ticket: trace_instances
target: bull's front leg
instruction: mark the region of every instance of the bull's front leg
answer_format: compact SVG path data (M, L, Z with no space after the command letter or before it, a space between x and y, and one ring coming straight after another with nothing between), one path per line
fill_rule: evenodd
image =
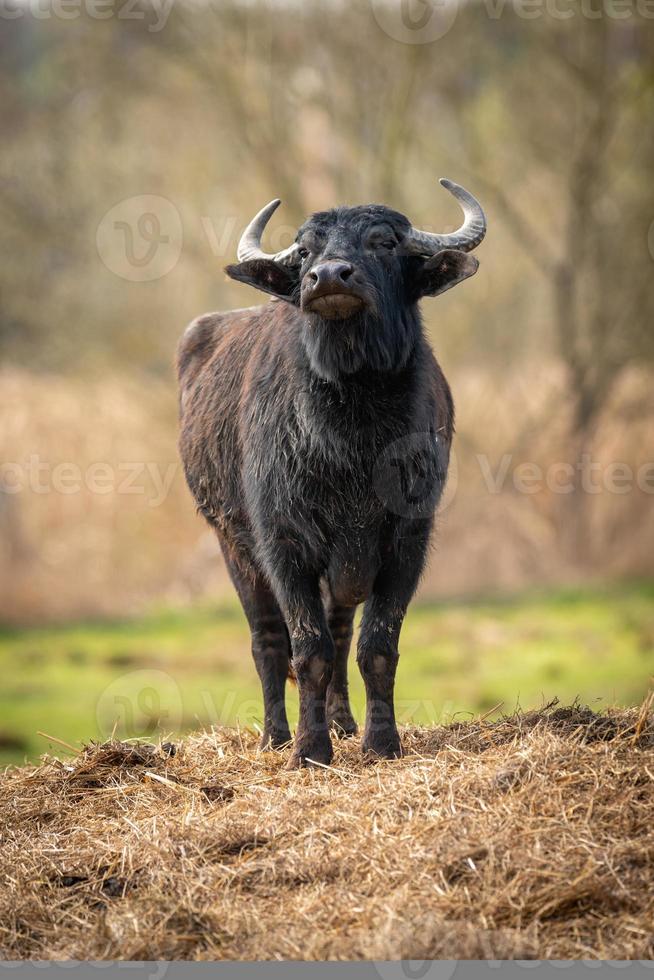
M281 555L278 551L271 576L270 575L276 597L285 617L291 644L293 669L299 689L299 718L292 755L287 768L298 768L313 763L330 764L333 754L326 714L327 689L332 676L334 657L334 644L326 619L319 584L319 576L299 563L296 555Z
M361 751L370 757L395 758L401 756L401 747L395 719L394 700L395 675L399 657L398 645L401 629L407 608L417 586L424 564L431 525L431 521L416 521L405 524L403 537L398 537L395 547L376 578L372 595L365 604L358 644L357 661L364 681L366 693L366 718Z
M365 605L358 645L357 660L365 685L366 697L366 715L362 746L363 755L396 758L401 754L400 740L396 725L394 707L394 690L396 670L399 658L398 644L401 627L405 613L405 608L398 607L391 596L374 594Z
M333 751L329 733L326 711L327 690L332 675L334 656L333 643L326 624L320 617L307 616L300 614L288 618L293 655L292 662L299 689L299 717L292 756L287 764L290 769L301 767L314 762L327 765L331 763Z

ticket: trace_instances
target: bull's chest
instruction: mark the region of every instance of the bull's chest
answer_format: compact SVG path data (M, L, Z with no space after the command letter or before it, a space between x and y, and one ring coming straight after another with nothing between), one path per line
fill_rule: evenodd
M375 489L370 462L362 459L358 467L338 465L312 469L309 464L310 457L305 457L306 469L302 474L305 479L297 479L301 475L296 472L296 487L303 486L303 492L293 500L292 509L296 517L294 523L298 532L304 536L304 544L312 554L313 561L325 577L332 595L337 602L347 605L359 604L369 596L379 568L388 518L388 513Z

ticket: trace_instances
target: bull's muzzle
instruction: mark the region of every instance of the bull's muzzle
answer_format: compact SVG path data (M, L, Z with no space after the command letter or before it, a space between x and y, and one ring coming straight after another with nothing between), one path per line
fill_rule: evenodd
M352 315L363 307L365 301L357 289L354 279L354 268L350 263L340 260L326 260L313 267L304 278L301 293L301 306L304 311L314 313L326 319L343 319Z

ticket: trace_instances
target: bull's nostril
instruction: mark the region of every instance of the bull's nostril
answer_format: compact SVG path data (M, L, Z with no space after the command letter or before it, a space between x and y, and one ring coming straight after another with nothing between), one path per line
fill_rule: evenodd
M317 265L311 270L307 274L306 280L310 288L320 287L328 290L338 290L340 284L346 283L350 278L354 271L354 267L349 263L339 260L327 260Z

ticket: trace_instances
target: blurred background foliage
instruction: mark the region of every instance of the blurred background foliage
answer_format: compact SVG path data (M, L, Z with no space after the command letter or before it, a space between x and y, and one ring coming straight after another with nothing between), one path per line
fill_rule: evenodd
M654 28L637 4L618 17L609 3L545 5L536 17L511 4L460 2L448 30L431 43L401 43L386 29L379 2L243 2L106 5L99 20L81 0L67 19L48 8L3 0L0 23L3 136L0 169L0 413L0 618L9 629L3 650L10 673L23 639L55 621L143 614L149 609L227 600L232 594L211 534L194 512L176 456L175 344L186 322L201 312L260 302L263 297L223 276L246 220L273 196L284 200L270 227L270 243L282 248L306 213L338 203L385 202L428 229L451 230L460 220L456 205L436 182L444 174L470 188L482 200L490 222L477 277L423 307L428 333L454 391L458 424L455 464L421 601L549 587L601 585L596 604L605 604L611 583L652 577L654 547L654 293L651 288L654 257ZM136 221L143 194L166 200L180 217L181 248L169 271L150 281L136 281L126 256L127 231L100 245L99 233L116 204L134 218L134 252L146 252ZM652 614L639 598L638 617L644 691L652 661ZM55 478L62 464L80 468L81 488L63 490ZM84 476L98 463L109 476L109 491L87 489ZM484 707L487 696L457 689L456 703ZM633 672L616 696L632 699L639 691ZM558 492L566 463L575 468L570 492ZM246 652L247 631L241 622L239 643ZM543 478L524 484L535 465Z

